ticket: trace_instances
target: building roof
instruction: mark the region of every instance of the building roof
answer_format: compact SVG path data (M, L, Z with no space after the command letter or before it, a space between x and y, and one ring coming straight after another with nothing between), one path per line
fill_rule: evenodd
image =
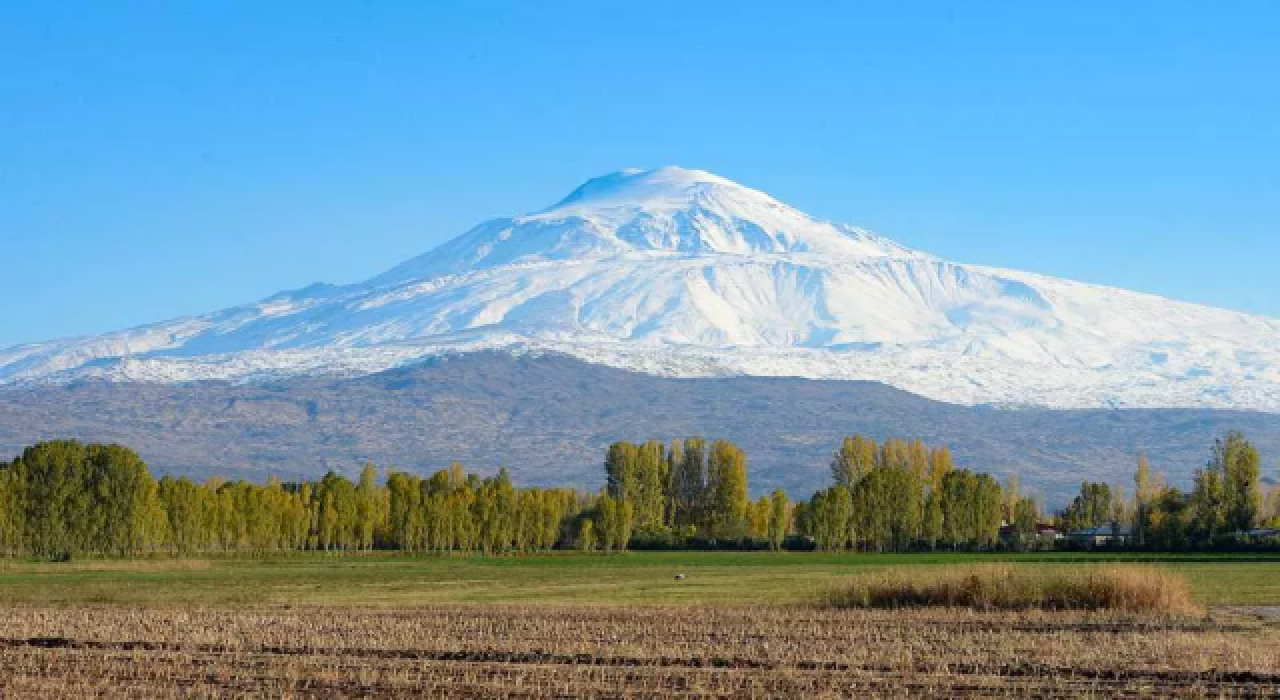
M1110 525L1108 524L1079 530L1075 530L1068 533L1068 537L1102 537L1117 536L1126 537L1132 535L1132 527L1125 525Z
M1250 537L1275 537L1280 536L1280 528L1257 528L1249 530L1232 532L1232 536L1239 537L1245 536Z

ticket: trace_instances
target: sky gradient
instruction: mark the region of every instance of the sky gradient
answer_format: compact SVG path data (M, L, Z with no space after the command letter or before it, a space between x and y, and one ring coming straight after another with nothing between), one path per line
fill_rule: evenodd
M368 278L487 219L545 208L589 177L631 166L677 165L706 169L771 194L815 216L857 225L948 259L1028 270L1280 317L1280 88L1280 4L1272 2L866 3L579 2L477 3L5 3L0 9L0 245L7 288L0 296L0 346L111 330L251 301L317 281L344 283Z

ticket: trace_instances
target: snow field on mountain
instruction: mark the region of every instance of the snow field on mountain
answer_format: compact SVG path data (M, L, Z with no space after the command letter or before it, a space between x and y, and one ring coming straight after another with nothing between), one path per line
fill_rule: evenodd
M1122 406L1190 406L1280 411L1280 321L1022 272L947 262L858 229L818 221L755 190L698 171L664 168L652 171L624 171L590 181L556 205L537 214L488 222L430 252L359 285L310 287L224 311L93 337L0 350L0 384L63 382L81 378L174 382L210 379L248 381L309 374L348 375L379 371L443 353L503 348L518 352L562 352L592 362L670 376L749 375L878 380L928 397L963 403L1065 407Z

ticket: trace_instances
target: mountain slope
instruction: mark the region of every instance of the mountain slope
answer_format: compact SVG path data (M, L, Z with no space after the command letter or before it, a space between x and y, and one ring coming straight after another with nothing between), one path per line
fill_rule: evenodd
M1017 271L950 263L855 228L818 221L760 192L701 171L664 168L651 171L624 171L589 181L551 208L531 215L488 222L436 249L361 284L338 287L318 285L221 312L100 336L0 350L0 384L55 383L86 377L167 382L207 379L251 381L310 374L355 375L381 371L443 353L499 348L563 353L596 363L675 377L746 375L878 380L924 396L959 403L1062 407L1165 406L1235 408L1280 411L1280 321Z
M604 450L611 441L657 439L694 435L729 439L745 448L754 495L782 486L797 499L829 484L829 458L843 436L859 433L880 439L905 436L951 446L960 465L1001 475L1014 471L1052 507L1064 504L1084 479L1128 484L1140 452L1176 484L1187 487L1194 469L1203 465L1213 439L1230 429L1244 430L1266 458L1261 474L1269 483L1279 476L1280 414L1192 409L1124 410L990 410L932 401L876 383L757 377L674 379L618 370L559 356L480 352L435 358L416 365L367 376L342 379L303 377L247 386L216 382L178 385L87 381L58 386L0 389L0 462L37 440L68 437L121 442L135 448L158 472L262 480L267 476L315 479L331 468L354 476L364 461L426 473L458 459L473 470L490 474L505 464L520 485L600 487Z

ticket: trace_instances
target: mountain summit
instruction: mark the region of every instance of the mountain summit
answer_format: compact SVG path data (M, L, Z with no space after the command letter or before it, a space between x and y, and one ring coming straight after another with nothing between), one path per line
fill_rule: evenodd
M486 222L442 247L410 261L375 279L387 282L522 262L590 259L645 252L746 254L755 253L811 253L864 256L911 254L905 248L862 230L817 220L760 192L707 172L670 166L651 170L628 169L589 180L552 207L535 214Z
M548 209L524 216L492 220L365 283L339 287L318 285L224 311L98 336L0 350L0 384L63 382L84 377L165 382L214 379L251 381L306 374L362 374L404 365L435 355L498 348L524 352L559 352L597 363L668 376L749 375L878 380L929 397L956 402L1063 407L1140 406L1228 407L1280 411L1280 321L1016 271L946 262L857 228L821 221L752 189L703 171L666 167L653 170L625 170L590 180Z

